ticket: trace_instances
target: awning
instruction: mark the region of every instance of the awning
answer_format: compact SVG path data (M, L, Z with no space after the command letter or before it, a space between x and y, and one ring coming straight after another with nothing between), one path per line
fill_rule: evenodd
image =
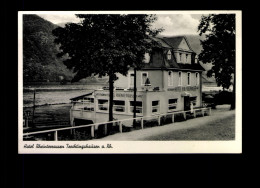
M80 99L82 99L86 96L92 95L94 93L92 92L87 94L86 94L72 98L69 100L76 101Z

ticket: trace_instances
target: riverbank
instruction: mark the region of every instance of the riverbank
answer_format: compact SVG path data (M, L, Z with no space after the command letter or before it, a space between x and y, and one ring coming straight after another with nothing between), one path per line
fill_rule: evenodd
M161 126L146 127L142 130L139 128L133 129L129 132L118 133L117 131L110 135L101 138L99 137L93 140L100 141L106 140L115 141L155 141L192 140L235 140L235 111L230 109L230 105L218 105L216 109L212 109L212 113L211 116L207 116L194 118L179 122L172 123ZM35 109L35 122L60 121L69 121L71 104L63 104L59 105L52 105L42 106ZM85 130L81 134L80 139L78 136L76 140L88 140L91 139L90 134L90 130ZM49 129L54 127L47 127L46 125L41 127L37 127L40 129Z
M36 123L39 122L58 121L68 121L69 123L70 117L70 109L72 104L68 103L64 104L46 105L36 107L35 110L34 122ZM28 111L32 112L33 108L31 107L24 107L24 111Z

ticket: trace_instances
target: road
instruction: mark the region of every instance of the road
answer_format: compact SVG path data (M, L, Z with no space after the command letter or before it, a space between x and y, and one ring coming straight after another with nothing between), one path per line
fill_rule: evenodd
M198 128L205 125L214 123L220 119L224 119L229 117L233 117L234 119L235 111L233 110L229 110L230 106L228 105L220 105L222 106L217 106L217 109L213 110L211 116L208 116L200 117L192 119L188 119L187 121L177 122L161 126L149 128L146 128L142 130L136 130L129 132L118 133L113 135L110 135L106 137L100 139L96 139L96 141L100 140L103 141L107 140L114 141L135 141L150 140L146 138L152 137L156 137L156 136L160 137L164 135L164 134L168 134L175 131L180 130L194 128Z

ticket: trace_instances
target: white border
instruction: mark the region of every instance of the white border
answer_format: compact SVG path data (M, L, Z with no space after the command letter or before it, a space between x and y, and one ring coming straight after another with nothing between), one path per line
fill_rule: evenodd
M242 11L224 11L219 11L22 11L18 12L18 93L18 148L18 153L43 153L41 154L50 153L90 153L242 153L242 27ZM236 14L236 106L235 117L236 127L235 131L236 137L234 141L140 141L74 141L23 141L23 97L23 58L22 17L23 14L120 14L118 13L137 14L213 14L211 13L220 14L220 13L227 14ZM63 145L70 144L90 145L94 144L99 146L103 145L112 144L113 149L99 148L101 149L47 149L31 148L33 149L24 148L25 144Z

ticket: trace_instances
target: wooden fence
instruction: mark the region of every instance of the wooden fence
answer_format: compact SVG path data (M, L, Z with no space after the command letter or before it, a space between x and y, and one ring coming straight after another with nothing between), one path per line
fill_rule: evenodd
M172 123L173 123L175 118L175 114L183 114L183 117L186 121L187 117L187 114L188 112L192 114L194 118L196 118L199 111L203 117L207 111L208 116L209 115L211 115L211 109L210 107L208 108L200 108L194 109L192 113L191 112L190 110L186 111L182 111L174 112L163 114L156 114L151 116L141 117L132 118L128 119L116 120L114 121L97 123L85 125L76 126L61 128L48 130L33 132L28 133L24 133L23 136L35 135L37 134L54 132L54 140L57 141L58 141L58 131L67 130L73 130L80 128L91 127L91 137L94 138L95 130L95 126L101 125L104 124L105 126L105 134L107 134L107 124L112 124L110 123L118 124L119 126L119 132L122 133L123 131L123 122L127 121L136 120L140 120L141 124L141 129L144 129L144 120L147 119L154 119L158 121L158 125L161 125L161 117L163 117L171 115L172 119Z

